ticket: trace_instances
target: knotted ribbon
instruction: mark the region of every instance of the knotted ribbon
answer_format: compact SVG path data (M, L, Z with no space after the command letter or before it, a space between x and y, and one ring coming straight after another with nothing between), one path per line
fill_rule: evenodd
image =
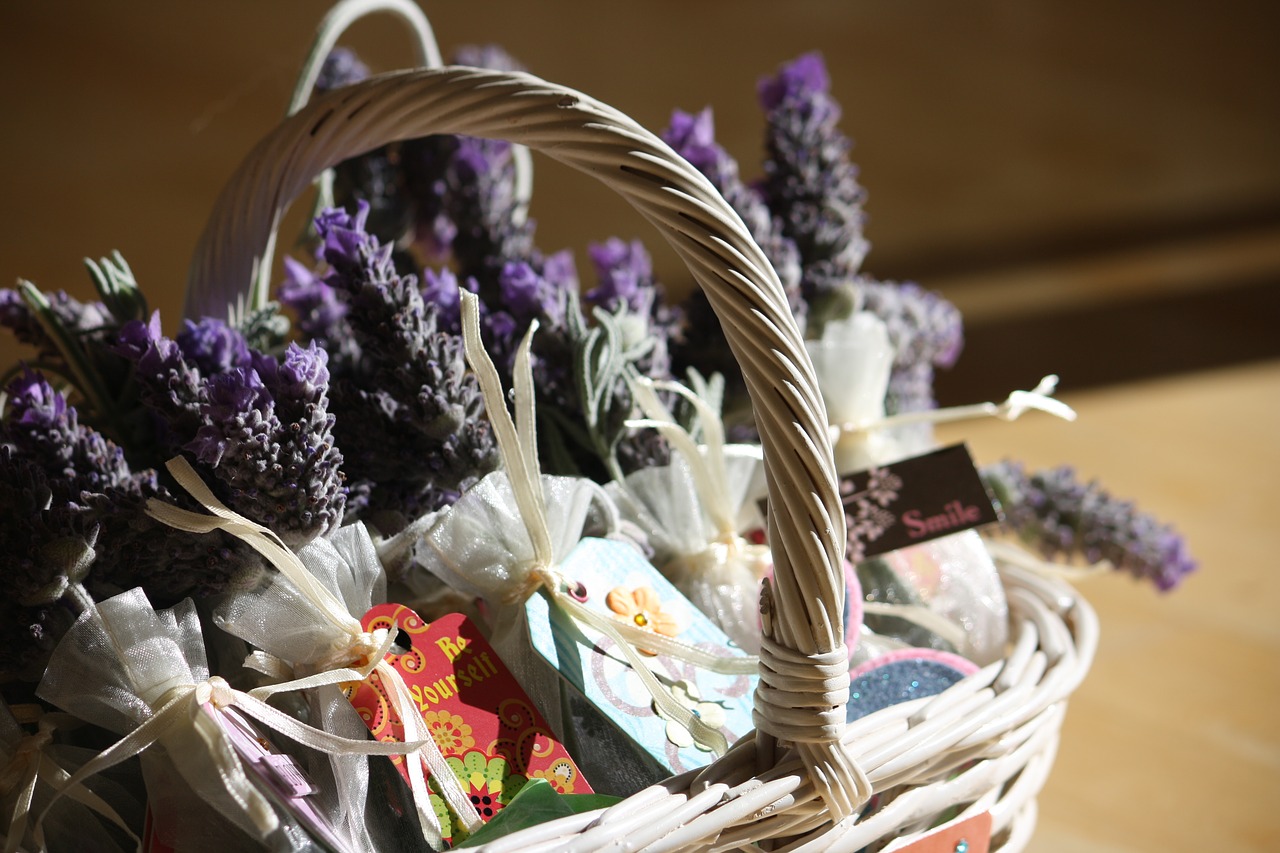
M271 530L237 514L221 503L185 459L177 456L166 464L171 474L211 515L186 511L154 499L148 502L147 513L167 524L192 533L207 533L218 528L244 541L264 556L333 629L330 652L313 668L319 670L303 677L249 691L256 701L278 693L361 681L376 673L405 732L405 744L386 744L392 748L379 754L408 756L419 759L406 761L412 795L425 841L439 850L443 845L441 825L429 801L430 792L423 769L424 763L437 784L441 796L468 832L474 832L482 823L473 803L445 760L398 671L385 659L396 637L384 628L370 633ZM276 675L292 673L291 666L259 651L245 662L254 669Z
M157 742L170 746L167 755L197 793L214 783L230 800L233 823L246 824L264 838L278 828L279 820L269 801L248 778L216 715L232 707L288 738L319 751L392 756L416 749L420 744L392 744L342 738L306 725L247 693L232 688L223 678L209 675L194 607L188 598L171 610L154 612L140 588L107 599L81 616L54 653L38 693L55 704L74 707L76 715L118 730L136 723L121 740L94 757L67 778L38 818L32 834L43 849L43 821L55 801L75 790L84 780L143 752ZM99 683L86 683L97 671Z
M748 501L754 477L761 472L761 453L759 447L726 446L720 417L705 400L677 382L656 383L641 376L630 381L632 396L646 417L627 421L627 427L656 429L678 453L669 465L641 469L607 486L625 518L641 527L655 550L654 565L741 648L752 654L760 648L758 593L761 582L773 565L768 546L747 541L738 531L763 523ZM680 395L695 408L704 441L700 447L657 396L660 389Z
M569 489L561 478L543 478L537 456L534 400L530 350L536 323L532 324L517 350L513 370L514 421L507 409L498 373L483 346L480 333L478 303L474 294L461 293L464 354L480 386L505 470L488 476L473 492L495 503L511 496L532 552L531 558L514 565L491 567L483 581L477 581L477 573L464 571L450 551L450 516L465 510L468 494L444 516L423 544L434 553L429 566L455 587L506 605L514 605L541 589L566 615L608 637L616 644L662 714L687 729L697 741L719 756L728 748L724 735L703 722L692 710L679 703L650 670L637 647L685 661L702 668L722 674L755 674L758 664L754 657L723 657L607 616L582 604L570 595L571 583L556 569L561 559L548 526L548 509L544 488ZM607 503L608 499L597 485L582 483L582 489ZM562 549L574 543L562 542Z
M3 848L4 853L15 853L19 850L27 831L33 801L37 786L41 781L75 801L108 819L126 833L137 844L141 843L124 820L107 802L82 784L67 785L72 776L47 753L46 749L51 743L60 718L69 719L59 714L43 713L37 706L31 706L35 713L26 721L38 721L38 731L33 734L20 736L14 745L7 762L0 770L0 798L18 791Z

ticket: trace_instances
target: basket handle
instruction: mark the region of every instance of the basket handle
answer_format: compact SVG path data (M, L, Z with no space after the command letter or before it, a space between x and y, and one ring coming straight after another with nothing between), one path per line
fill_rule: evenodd
M859 805L850 790L859 774L838 746L848 693L847 652L843 640L843 514L837 491L825 410L811 364L776 273L741 221L706 178L659 139L620 112L576 91L528 75L449 67L381 75L321 97L282 123L252 151L221 195L195 253L189 279L186 314L223 314L254 278L269 236L285 207L322 169L390 142L441 133L503 139L530 147L595 177L624 197L664 235L706 293L746 379L761 437L769 499L769 534L776 574L761 596L764 633L754 721L761 732L796 744L835 815L844 816Z

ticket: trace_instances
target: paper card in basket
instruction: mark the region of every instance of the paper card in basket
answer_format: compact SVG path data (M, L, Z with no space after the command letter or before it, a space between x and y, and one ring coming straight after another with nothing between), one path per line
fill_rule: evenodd
M988 853L991 835L992 819L990 812L984 812L973 817L949 823L935 829L908 845L898 849L898 853Z
M541 593L529 597L526 607L533 648L622 735L668 775L708 764L725 746L752 729L752 696L757 679L753 662L629 544L612 540L585 538L559 567L571 595L598 620L635 626L653 634L656 643L671 639L689 650L684 654L655 653L639 639L630 655L612 638L580 615L571 614ZM666 692L679 708L687 709L719 737L688 729L659 708L651 689ZM630 660L640 661L654 677L645 680L639 677Z
M380 604L369 610L361 621L366 631L385 629L398 632L412 644L400 654L394 651L386 659L400 674L449 767L460 780L483 822L492 819L530 779L545 778L559 793L591 793L593 789L505 665L472 622L461 614L448 614L428 624L404 604ZM347 691L353 705L376 739L403 741L404 729L376 673ZM443 800L433 791L431 800L446 840L459 841L466 834L449 813ZM404 758L395 757L398 771L409 781Z
M845 511L849 537L850 559L856 561L997 521L998 516L965 445L959 444L887 465L873 467L841 478L840 492Z

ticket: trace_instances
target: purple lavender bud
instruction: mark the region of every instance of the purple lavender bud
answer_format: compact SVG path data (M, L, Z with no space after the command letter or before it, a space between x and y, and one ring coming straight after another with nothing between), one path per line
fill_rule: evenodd
M914 283L871 282L864 279L858 281L857 286L863 301L863 308L875 314L885 322L895 353L895 365L901 367L919 364L930 364L940 367L950 367L956 362L963 345L963 325L958 309L939 294L925 289Z
M759 194L741 181L737 162L714 139L714 124L712 110L708 108L695 116L678 110L673 112L670 127L662 134L662 138L709 179L743 220L756 243L762 248L777 273L797 317L803 318L804 304L798 293L801 277L800 258L794 242L782 234L782 222L775 219Z
M777 273L796 319L803 322L807 307L801 295L801 274L800 255L794 242L782 233L782 222L773 216L760 195L741 181L737 162L714 140L713 112L708 108L695 115L677 110L673 112L670 126L662 138L704 174L739 215ZM723 330L704 293L699 289L690 296L682 320L687 333L669 335L675 360L684 367L695 367L704 373L721 373L726 379L728 396L744 398L746 394L739 367L729 350Z
M163 338L159 310L152 313L149 321L132 320L124 324L119 330L115 347L117 353L135 362L154 344Z
M22 375L15 378L6 390L10 400L11 412L17 415L16 422L24 427L49 431L66 429L68 408L64 397L49 384L40 373L27 369Z
M461 301L461 289L458 279L450 270L443 268L437 271L429 269L424 270L424 285L422 289L422 296L425 303L430 306L434 306L438 323L441 329L458 335L461 331L460 305ZM478 289L478 285L473 278L467 278L465 282L466 289L474 294Z
M315 224L317 232L322 238L322 257L341 275L372 274L380 281L384 281L395 272L390 263L392 246L382 246L376 238L365 230L370 208L369 202L361 200L354 216L340 208L326 208L317 218Z
M519 261L504 264L498 280L500 303L510 314L521 321L522 328L527 328L529 321L536 318L555 327L564 326L567 293L541 275L527 262Z
M333 416L327 413L327 372L324 353L313 344L306 349L291 343L282 363L268 356L255 356L255 368L236 368L207 380L201 413L203 424L187 448L203 463L211 467L230 508L273 529L288 545L300 545L340 524L345 500L340 469L342 458L332 439Z
M1171 526L1161 524L1152 516L1139 512L1133 503L1112 498L1096 481L1081 483L1068 465L1028 475L1019 463L1007 461L982 467L983 480L1003 505L1006 526L1050 558L1079 558L1093 565L1106 559L1115 569L1129 572L1137 578L1150 580L1162 591L1172 590L1197 567L1183 540Z
M278 405L285 400L299 401L306 405L315 404L326 395L330 377L327 365L329 356L313 342L304 348L293 342L286 349L283 361L278 361L273 357L255 353L253 366Z
M767 118L765 178L760 188L768 208L781 222L782 232L797 244L803 273L802 290L810 304L830 290L850 281L858 271L868 247L862 233L864 191L856 181L857 171L847 156L853 143L839 131L840 108L828 93L830 82L820 56L810 53L783 67L775 77L761 82L758 93Z
M600 281L599 285L587 293L587 299L612 311L625 304L630 310L647 312L652 299L652 265L649 255L640 241L634 240L629 243L613 236L602 244L591 244L588 250Z
M19 291L12 289L0 289L0 327L8 328L20 342L36 348L42 355L58 353L57 345L48 336L23 298Z
M572 251L566 249L542 257L541 272L543 277L554 291L565 292L577 292L579 288L579 280Z
M76 409L38 373L28 370L12 381L6 390L9 400L4 420L0 424L0 445L6 445L41 468L49 482L59 503L78 503L82 492L100 492L125 482L130 475L122 450L97 432L79 424Z
M197 322L183 319L183 328L175 340L185 359L196 366L203 376L210 376L224 372L234 367L245 367L251 362L248 343L239 331L224 321L207 316Z
M198 430L194 439L186 448L194 453L199 461L215 468L220 465L226 453L237 450L234 445L238 439L251 446L255 432L262 436L258 441L265 451L269 446L271 432L279 432L279 422L274 422L273 403L257 371L251 368L237 368L213 377L205 383L201 413L203 424Z
M510 144L501 141L449 136L435 136L404 143L401 159L406 184L415 204L420 237L434 256L451 259L459 276L476 278L482 299L491 304L497 299L498 280L504 263L524 260L537 268L539 258L533 246L533 223L518 216L515 192L515 167Z
M49 558L59 553L73 550L65 546L80 543L79 554L92 554L92 547L75 527L72 514L51 509L52 492L41 466L12 447L0 443L0 504L5 510L0 516L0 575L6 582L5 595L0 596L0 678L38 682L46 659L61 636L74 619L74 613L59 601L67 581L66 564Z
M674 110L668 128L662 135L663 140L701 172L716 186L722 190L731 181L738 180L738 168L736 163L715 140L714 121L712 110L707 108L696 114L686 113L680 110Z
M116 322L106 306L100 302L83 303L61 291L51 294L45 294L52 312L61 326L73 335L99 344ZM20 342L33 346L43 355L58 354L58 346L47 334L18 290L0 288L0 327L9 328Z
M757 89L760 102L765 110L774 110L786 101L793 99L810 99L815 96L828 94L830 87L830 78L820 53L812 52L801 56L790 63L782 67L777 75L771 78L763 78L758 83Z
M136 476L127 486L89 497L91 516L101 529L97 558L86 584L96 599L109 596L122 588L142 587L155 607L169 606L188 596L203 597L255 586L264 572L264 561L250 546L221 530L202 535L187 533L156 520L146 514L146 501L152 498L195 511L201 510L189 497L173 495L157 482L155 471L150 469Z
M460 491L496 464L496 452L475 379L466 372L460 337L438 329L436 306L428 306L413 276L398 276L386 248L363 229L363 217L329 212L317 222L332 271L325 279L348 308L346 320L360 348L361 358L333 384L331 392L337 440L344 450L346 474L360 490L362 508L369 513L388 513L408 518L431 498Z
M455 49L451 64L483 68L499 71L526 71L525 66L499 46L490 44L484 45L465 45Z
M316 92L325 92L359 82L370 75L369 69L352 50L340 47L333 49L324 60L315 84Z

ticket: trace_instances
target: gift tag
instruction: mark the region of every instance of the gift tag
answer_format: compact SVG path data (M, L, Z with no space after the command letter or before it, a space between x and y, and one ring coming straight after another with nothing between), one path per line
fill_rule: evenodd
M853 562L993 522L999 518L965 445L959 444L909 459L845 476L840 479L840 494L845 510L848 535L848 556Z
M555 738L529 698L475 625L461 614L449 614L427 624L412 610L402 605L388 603L374 606L361 620L366 632L383 628L400 632L397 647L410 646L387 656L387 661L398 670L441 752L486 822L505 806L529 779L544 778L560 793L592 793L591 788L564 747ZM404 740L404 727L394 712L376 673L347 692L353 705L377 740ZM443 801L433 792L430 797L447 841L458 833ZM401 756L392 760L408 782L408 770Z
M293 757L278 751L260 730L234 707L215 709L206 704L204 711L214 719L226 735L251 780L274 804L292 816L319 846L330 853L356 853L336 832L324 815L309 798L317 789Z
M893 848L898 853L988 853L992 829L992 818L990 812L984 812L973 817L946 824L933 830L906 846Z
M706 765L713 757L710 746L698 742L684 726L660 715L650 694L614 640L552 604L544 593L529 597L526 606L533 648L560 672L561 676L637 746L671 774ZM625 621L718 657L746 657L710 619L695 607L631 546L617 541L584 538L558 568L568 581L572 598L610 619ZM731 742L753 728L752 711L756 675L714 673L667 655L647 653L641 645L640 657L665 691Z
M970 661L957 655L930 649L907 648L888 653L851 670L850 675L850 696L846 709L846 722L850 723L874 712L898 703L939 694L979 669Z

